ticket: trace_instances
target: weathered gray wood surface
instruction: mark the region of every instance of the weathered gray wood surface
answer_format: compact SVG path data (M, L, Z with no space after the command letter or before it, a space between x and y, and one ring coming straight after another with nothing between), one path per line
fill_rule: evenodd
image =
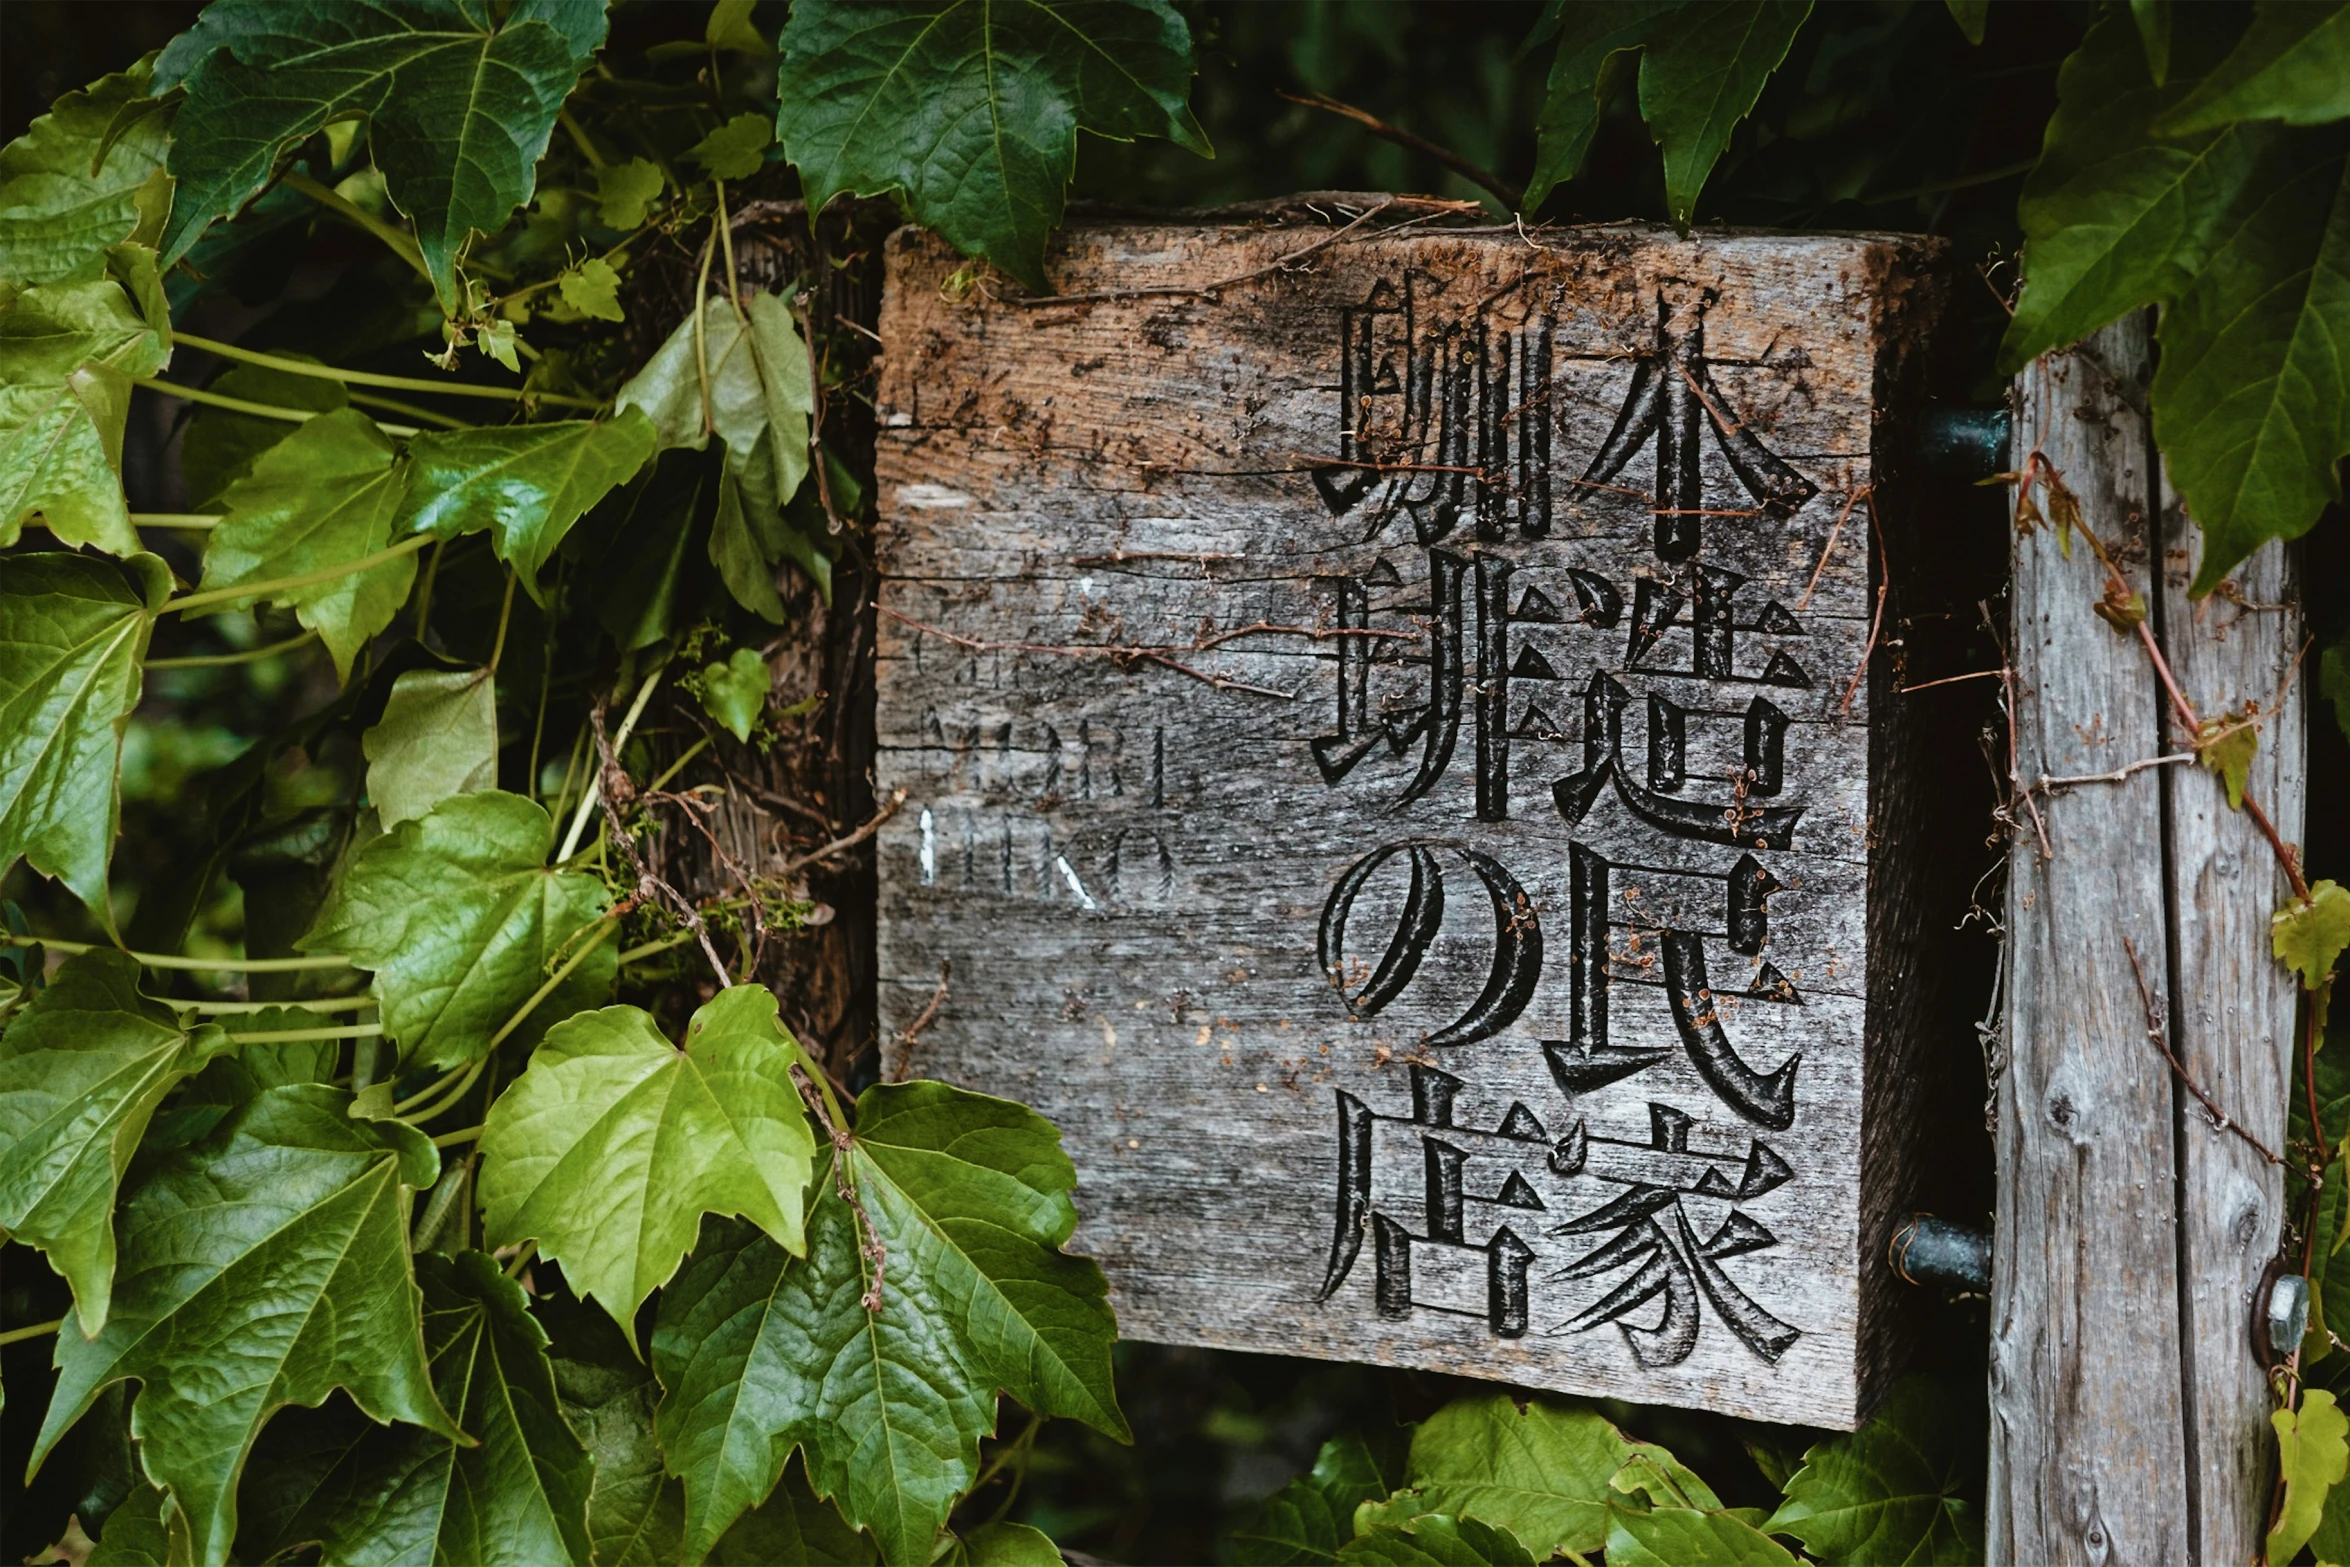
M880 992L886 1059L1030 1102L1058 1121L1080 1173L1078 1248L1100 1258L1130 1336L1409 1365L1820 1425L1853 1425L1895 1355L1878 1218L1901 1200L1900 1137L1868 1135L1906 1085L1899 1048L1873 1020L1899 1011L1868 900L1900 891L1872 868L1876 682L1860 677L1876 605L1866 489L1878 482L1879 419L1933 302L1917 250L1896 238L1736 236L1685 244L1655 230L1581 230L1534 247L1512 232L1355 233L1291 270L1273 266L1328 230L1178 225L1072 227L1055 276L1084 303L1028 305L949 287L959 259L911 232L891 241L879 410L881 569L876 785L909 797L881 834ZM1767 937L1735 918L1742 861L1768 872ZM1697 1067L1717 1018L1745 1076ZM1610 777L1606 686L1622 682L1621 769ZM1652 392L1673 447L1635 416Z
M2285 887L2266 841L2197 766L2144 767L2119 780L2035 792L2040 822L2019 806L2010 861L2004 1073L1998 1098L1999 1213L1994 1259L1990 1548L1995 1562L2250 1562L2266 1525L2270 1402L2252 1344L2254 1292L2279 1241L2281 1175L2238 1136L2213 1126L2152 1044L2125 937L2143 960L2174 1050L2208 1093L2271 1149L2281 1149L2294 995L2268 950L2268 917ZM2208 716L2253 697L2271 709L2298 642L2285 555L2272 545L2237 573L2238 601L2186 598L2199 541L2158 475L2144 406L2149 352L2144 321L2130 319L2020 377L2017 457L2043 452L2154 608L2159 637L2188 697ZM2069 560L2046 528L2016 540L2013 607L2018 780L2110 773L2178 747L2182 738L2143 646L2093 615L2104 574L2077 540ZM2265 724L2251 787L2290 836L2301 814L2300 711L2292 694ZM2149 517L2160 517L2163 568L2154 581Z

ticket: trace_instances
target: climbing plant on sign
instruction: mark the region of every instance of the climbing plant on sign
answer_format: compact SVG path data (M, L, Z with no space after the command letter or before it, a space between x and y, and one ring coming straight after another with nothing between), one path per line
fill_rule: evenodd
M835 885L879 820L812 764L778 806L788 844L746 855L729 806L762 756L838 753L859 665L802 654L869 611L870 336L841 303L873 265L859 204L936 229L990 290L1044 292L1082 134L1213 155L1192 103L1197 7L1156 0L804 0L615 8L596 0L217 0L165 48L64 96L0 153L0 878L0 1233L56 1273L54 1321L0 1321L0 1344L51 1349L29 1452L82 1499L52 1558L73 1562L1050 1563L1056 1547L1010 1513L1047 1420L1126 1441L1103 1277L1071 1252L1074 1173L1051 1124L1017 1104L881 1074L794 950L824 940ZM2141 0L2084 18L2016 214L2027 240L2006 368L2147 305L2162 311L2154 428L2208 543L2199 590L2334 503L2350 441L2346 6L2191 7ZM1914 1380L1860 1433L1754 1459L1775 1506L1727 1506L1727 1486L1567 1402L1458 1398L1410 1431L1336 1435L1225 1542L1251 1562L1979 1561L1978 1438ZM1833 87L1879 10L1781 1L1553 4L1519 51L1541 88L1516 187L1466 165L1526 216L1565 205L1608 124L1635 121L1668 219L1685 228L1756 180L1758 123L1782 149L1813 133L1772 107L1791 59ZM2344 1550L2344 1434L2322 1305L2342 1298L2344 1084L2315 1048L2350 922L2350 891L2302 872L2280 839L2291 883L2274 948L2310 992L2296 1163L2320 1317L2281 1392L2274 1562ZM2259 712L2183 716L2240 808ZM2026 467L2018 524L2078 528L2060 473ZM1899 22L1982 43L1988 7L1955 0ZM158 434L184 512L134 510ZM2350 654L2330 646L2317 667L2350 716Z

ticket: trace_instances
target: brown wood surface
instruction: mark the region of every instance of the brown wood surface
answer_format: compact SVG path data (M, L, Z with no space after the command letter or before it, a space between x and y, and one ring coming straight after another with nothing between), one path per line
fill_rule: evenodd
M998 298L939 243L909 231L891 240L881 331L877 787L909 796L880 834L879 1000L886 1062L1029 1101L1057 1121L1080 1173L1078 1249L1100 1258L1129 1336L1458 1371L1539 1386L1846 1428L1862 1417L1900 1353L1885 1318L1884 1221L1906 1200L1904 996L1930 937L1893 865L1932 829L1980 839L1975 824L1878 814L1900 757L1864 663L1881 599L1869 506L1888 415L1935 302L1921 248L1892 236L1704 238L1623 226L1526 239L1510 231L1108 223L1072 226L1053 269L1069 303ZM1783 1117L1765 1089L1722 1090L1672 1015L1671 930L1695 933L1713 988L1694 997L1757 1082L1800 1056ZM1610 1046L1653 1053L1642 1071L1572 1091L1544 1045L1575 1038L1574 971L1608 977ZM1636 427L1621 466L1594 468L1650 378L1699 437L1688 477L1658 476L1657 438ZM1621 780L1599 778L1577 816L1555 795L1607 749L1584 715L1595 670L1625 687ZM1459 594L1458 741L1445 758L1410 704L1442 689L1448 581ZM1775 879L1761 943L1727 928L1741 860ZM1418 909L1431 929L1415 973L1381 1006L1370 994ZM1343 1209L1349 1124L1359 1129L1372 1191L1351 1232ZM1529 1253L1525 1320L1509 1330L1500 1275L1513 1244ZM1635 662L1632 626L1675 590L1686 600ZM1665 1193L1654 1216L1583 1222L1646 1185ZM1612 861L1605 897L1576 893L1576 850ZM1604 958L1575 939L1577 907L1609 921ZM1385 1239L1412 1275L1382 1311ZM1660 831L1657 801L1687 802L1699 828ZM1645 1273L1660 1292L1624 1311L1602 1305ZM1333 907L1352 911L1329 971L1320 952ZM1540 974L1521 996L1496 966L1513 952ZM1445 888L1441 915L1410 896L1414 870ZM1453 1219L1436 1170L1448 1158L1465 1184ZM1495 1018L1484 1037L1445 1044L1449 1023ZM1719 594L1699 646L1699 567ZM1341 684L1359 667L1364 706L1341 710Z

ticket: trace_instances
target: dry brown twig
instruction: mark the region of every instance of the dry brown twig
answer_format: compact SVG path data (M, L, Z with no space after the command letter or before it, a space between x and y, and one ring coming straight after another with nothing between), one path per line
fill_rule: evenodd
M1524 206L1524 190L1456 152L1382 120L1364 110L1319 93L1296 94L1277 89L1278 96L1290 102L1332 113L1356 122L1381 139L1429 157L1465 179L1491 193L1514 213Z
M930 999L923 1010L899 1035L898 1059L888 1075L891 1082L903 1082L910 1071L914 1052L920 1034L935 1020L947 998L951 973L951 959L942 959L939 980Z
M833 856L870 838L903 804L907 797L907 790L900 788L893 792L893 796L859 827L819 848L786 862L775 874L780 878Z
M2229 1117L2203 1089L2172 1050L2167 1040L2166 1025L2161 1008L2150 986L2133 942L2125 935L2122 944L2136 980L2145 1014L2145 1031L2149 1040L2161 1054L2180 1083L2202 1107L2216 1128L2234 1133L2273 1166L2282 1166L2285 1161L2239 1123Z

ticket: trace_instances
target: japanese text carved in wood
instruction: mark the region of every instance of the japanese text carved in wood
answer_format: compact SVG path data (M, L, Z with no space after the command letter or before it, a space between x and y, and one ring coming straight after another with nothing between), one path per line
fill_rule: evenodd
M887 1061L1034 1104L1060 1124L1081 1176L1078 1249L1100 1258L1130 1336L1444 1369L1552 1388L1849 1427L1881 1378L1871 1300L1885 1271L1863 1183L1894 1179L1870 1127L1900 1091L1876 1059L1897 1000L1872 979L1873 690L1863 667L1877 605L1868 491L1922 256L1903 241L1577 231L1537 249L1512 232L1351 233L1291 271L1264 268L1324 235L1288 228L1165 224L1074 227L1057 273L1071 304L1026 304L955 286L956 258L911 230L891 241L880 404L879 786L909 795L881 837L880 986Z

